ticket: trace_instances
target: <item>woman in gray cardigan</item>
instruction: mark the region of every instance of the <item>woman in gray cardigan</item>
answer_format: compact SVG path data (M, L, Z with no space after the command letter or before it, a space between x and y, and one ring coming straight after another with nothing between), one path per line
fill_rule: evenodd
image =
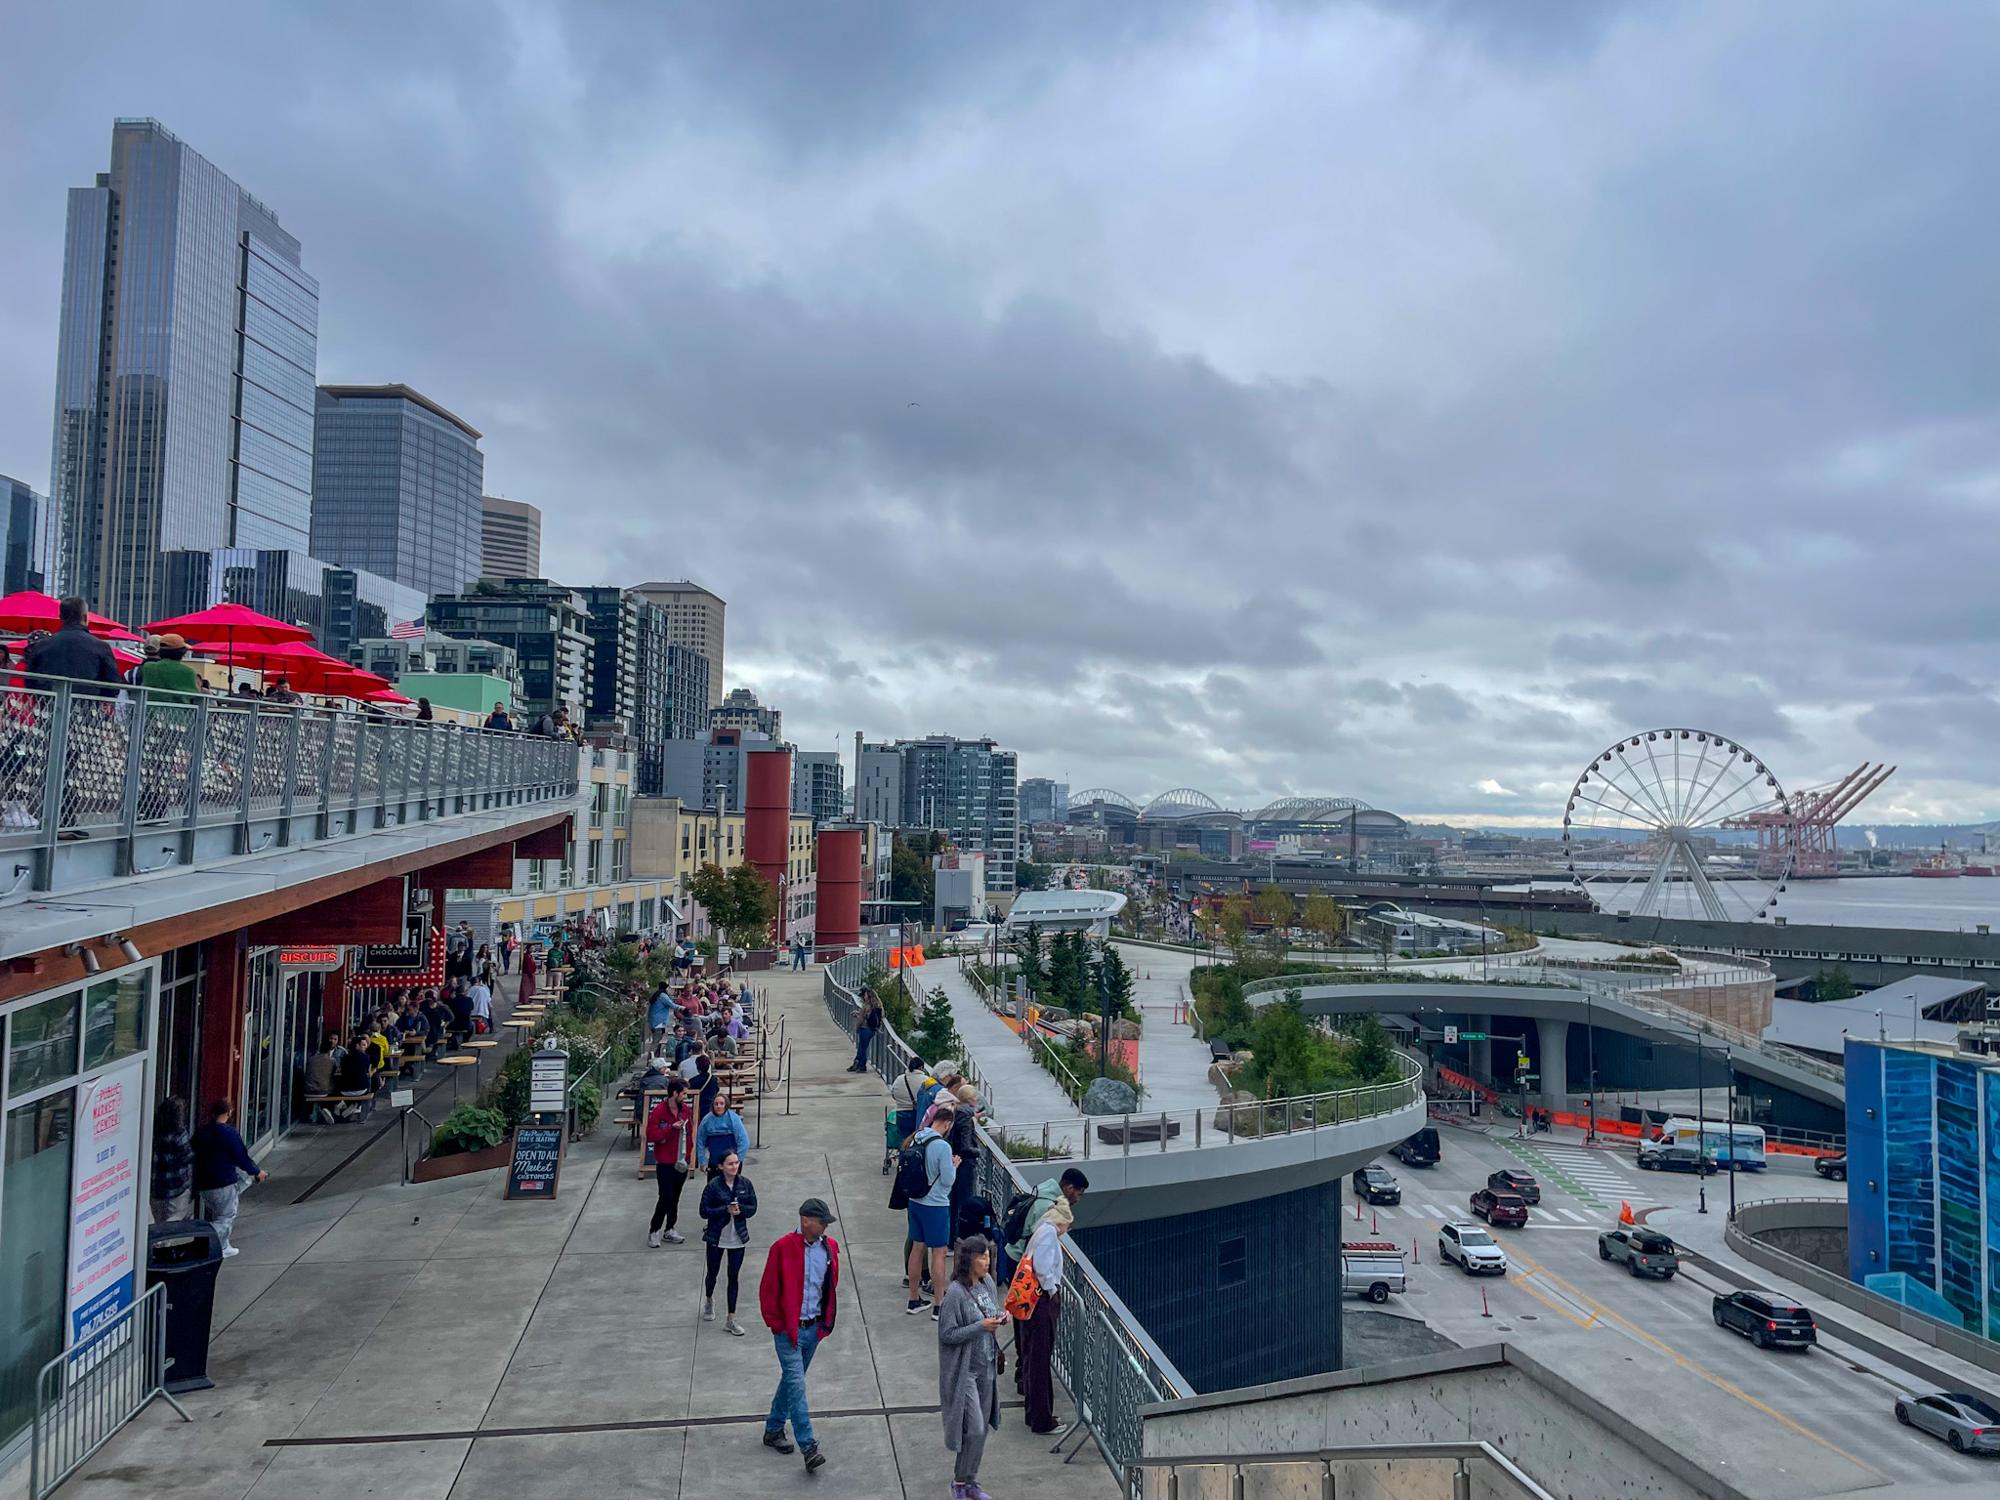
M996 1375L1005 1367L996 1331L1007 1322L1000 1294L991 1276L992 1250L985 1238L974 1235L959 1241L952 1279L941 1306L939 1321L941 1407L947 1448L955 1454L953 1500L991 1500L976 1478L989 1431L1000 1425Z

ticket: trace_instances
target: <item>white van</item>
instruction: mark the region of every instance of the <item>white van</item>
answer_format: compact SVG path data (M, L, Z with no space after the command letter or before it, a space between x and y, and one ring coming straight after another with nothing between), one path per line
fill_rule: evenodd
M1406 1266L1402 1250L1393 1242L1343 1242L1341 1249L1343 1293L1347 1295L1366 1296L1371 1302L1384 1303L1392 1292L1401 1296L1407 1289Z

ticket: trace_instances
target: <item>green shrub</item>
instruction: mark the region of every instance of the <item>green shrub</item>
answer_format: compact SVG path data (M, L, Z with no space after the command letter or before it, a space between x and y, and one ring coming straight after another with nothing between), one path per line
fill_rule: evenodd
M447 1115L434 1133L429 1154L435 1157L479 1151L499 1145L508 1137L508 1123L498 1111L472 1103L461 1103Z
M509 1053L498 1072L480 1092L477 1103L499 1114L508 1128L518 1126L529 1114L530 1092L530 1051L524 1047Z
M602 1102L602 1092L592 1080L584 1079L577 1084L572 1095L575 1111L575 1128L578 1134L586 1134L593 1130L601 1114Z

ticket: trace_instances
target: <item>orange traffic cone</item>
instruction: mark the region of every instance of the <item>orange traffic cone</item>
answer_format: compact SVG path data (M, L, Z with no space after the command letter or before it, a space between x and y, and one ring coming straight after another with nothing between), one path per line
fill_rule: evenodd
M1621 1225L1630 1226L1636 1223L1635 1215L1629 1201L1622 1200L1618 1220Z

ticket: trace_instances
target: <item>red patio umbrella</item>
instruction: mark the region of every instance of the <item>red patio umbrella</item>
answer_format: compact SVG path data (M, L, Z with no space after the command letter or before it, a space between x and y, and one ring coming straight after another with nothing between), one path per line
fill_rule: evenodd
M0 631L25 632L38 629L55 630L60 627L59 600L45 592L24 590L0 598ZM87 624L92 633L106 639L121 640L137 640L136 635L114 620L93 612L87 612Z
M114 646L112 650L114 659L121 670L129 670L145 659L140 654ZM25 654L26 641L0 641L0 650L18 655Z
M391 688L361 694L363 701L398 706L414 706L415 700Z
M286 623L235 603L224 603L194 613L154 622L144 627L151 633L177 633L190 643L225 644L233 651L241 645L311 641L311 629Z

